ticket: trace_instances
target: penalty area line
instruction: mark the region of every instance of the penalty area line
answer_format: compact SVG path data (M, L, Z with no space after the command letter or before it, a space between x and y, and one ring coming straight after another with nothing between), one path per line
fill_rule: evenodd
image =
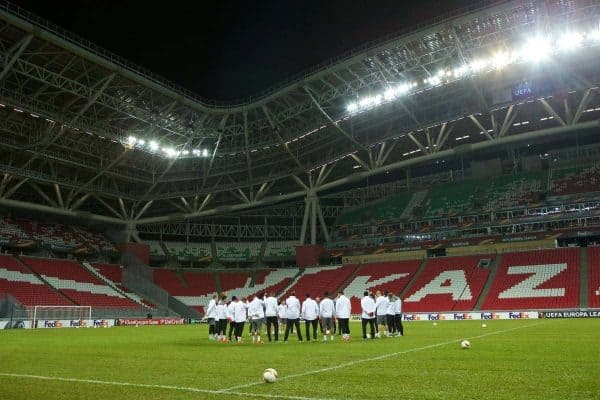
M279 381L306 376L353 366L362 363L390 358L409 353L416 352L433 348L440 347L455 343L463 339L476 339L508 332L528 328L542 324L545 322L537 322L532 324L495 331L475 336L451 340L416 348L408 349L392 353L388 353L375 357L356 360L337 365L295 374L288 375L278 378ZM235 390L247 388L255 386L261 383L252 382L247 384L235 386L219 390L220 393L231 393Z
M236 395L246 397L273 399L300 400L337 400L329 398L320 398L297 396L265 394L231 391L224 392L220 390L214 390L180 386L135 383L114 381L107 381L92 379L86 379L70 378L47 376L13 373L0 372L0 376L15 378L50 381L77 383L96 385L103 385L151 389L157 389L186 392L219 395Z

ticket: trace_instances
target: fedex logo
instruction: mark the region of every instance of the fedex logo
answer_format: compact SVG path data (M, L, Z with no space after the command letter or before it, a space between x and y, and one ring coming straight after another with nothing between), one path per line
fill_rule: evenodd
M87 321L83 320L71 320L70 323L70 327L87 327Z
M62 328L63 326L62 322L57 320L58 321L44 321L44 327L47 328Z
M428 314L428 320L433 321L441 320L440 319L440 315L438 314Z
M104 320L93 320L93 326L96 327L103 327L108 325L108 321Z
M499 319L499 315L495 313L485 312L483 313L481 313L481 319L484 320L488 320Z
M420 320L420 316L415 314L408 314L404 315L404 320L409 321L416 321Z
M509 312L509 319L519 319L528 318L528 316L526 313L514 312Z
M454 320L465 320L472 319L472 318L470 314L462 313L455 313L453 314Z

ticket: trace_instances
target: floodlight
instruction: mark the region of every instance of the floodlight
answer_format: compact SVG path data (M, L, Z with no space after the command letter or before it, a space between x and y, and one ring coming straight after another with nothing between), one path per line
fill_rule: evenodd
M512 62L512 55L506 52L499 52L494 54L492 58L491 63L494 69L501 69Z
M181 153L186 156L189 155L190 152L187 150L183 150Z
M526 44L522 47L521 52L521 56L524 60L529 61L534 63L538 63L543 61L547 59L550 55L552 51L550 43L547 39L538 36L528 40Z
M140 138L137 142L138 145L140 146L144 146L145 144L145 140L141 139Z
M209 154L208 149L207 150L206 148L202 150L202 156L204 157L208 157Z
M482 59L477 59L479 60L475 60L469 64L469 69L474 73L480 72L481 71L485 69L488 63L486 60Z
M591 40L596 42L600 42L600 29L595 29L597 30L590 31L587 35L587 37Z
M358 108L358 104L354 102L347 104L347 111L351 113L356 112Z
M579 33L573 32L567 32L561 36L558 40L557 45L560 51L571 51L581 46L583 41L583 37Z
M149 142L149 146L150 150L155 151L157 151L159 149L159 145L157 141L152 140Z
M384 100L390 101L394 99L396 95L396 90L390 88L385 91L383 97L386 99Z
M134 136L129 136L127 140L127 143L131 146L135 145L136 141L137 143L137 138Z

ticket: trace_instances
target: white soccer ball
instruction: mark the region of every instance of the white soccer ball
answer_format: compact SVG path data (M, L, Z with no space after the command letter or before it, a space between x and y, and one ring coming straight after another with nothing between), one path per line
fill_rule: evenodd
M433 326L437 326L437 323L435 322L433 322Z
M486 328L487 326L484 322L481 326L482 328Z
M467 340L463 340L460 345L461 345L462 350L463 349L469 349L470 347L470 342Z
M264 370L263 374L263 378L264 382L269 383L274 383L277 379L277 371L274 369L272 368L268 368Z

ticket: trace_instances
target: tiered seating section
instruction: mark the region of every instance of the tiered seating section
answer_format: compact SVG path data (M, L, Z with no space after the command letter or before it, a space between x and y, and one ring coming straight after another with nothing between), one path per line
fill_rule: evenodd
M47 305L62 306L72 306L74 303L47 285L18 260L8 255L0 255L0 292L8 293L25 306Z
M588 285L589 289L588 302L588 306L591 308L600 308L600 247L591 247L587 249L588 253Z
M18 242L31 239L31 236L24 229L24 228L15 221L8 217L0 216L0 243L8 244L11 240L12 241Z
M373 221L398 220L409 203L414 193L406 192L404 193L396 194L371 204L354 208L343 213L337 220L337 225L360 224L368 223Z
M77 227L72 227L73 232L81 237L85 242L95 250L100 253L117 253L117 250L113 244L105 238L102 234L95 232L87 231Z
M530 309L546 309L575 308L579 305L579 248L563 249L545 250L506 254L502 256L502 261L489 293L482 308L491 310Z
M291 258L295 257L295 248L298 244L298 241L268 241L265 252L265 258L277 258L282 257L287 258Z
M217 257L222 261L229 262L247 262L256 261L261 256L261 252L264 242L214 242L217 253ZM178 258L180 260L199 259L209 260L212 258L211 243L206 242L196 243L174 242L168 241L163 243L171 256ZM264 258L268 259L281 258L291 259L295 257L295 247L298 241L271 241L266 243ZM150 253L152 256L163 257L165 254L160 242L147 240L146 243L150 245Z
M139 305L107 285L76 262L68 260L33 258L23 257L22 260L25 265L40 276L47 282L66 297L70 299L77 305L88 305L97 308L138 308Z
M220 260L229 261L245 261L256 260L260 254L261 246L261 242L216 242L215 245L217 252L217 256Z
M306 268L302 275L287 291L284 297L286 297L294 291L299 298L303 298L308 292L313 297L322 297L326 290L335 296L337 290L341 288L344 283L350 278L357 269L357 265L346 265L344 266L337 266L315 267Z
M366 264L358 268L356 274L344 289L344 293L351 301L354 312L360 309L360 301L363 296L364 291L367 290L374 293L379 290L383 292L387 291L397 295L403 290L413 277L421 263L421 260L411 260L409 261L389 262Z
M183 302L201 311L217 288L241 297L272 292L281 297L287 297L293 290L301 299L308 293L317 298L327 291L334 295L341 287L352 302L353 313L360 313L359 301L364 291L388 290L396 294L404 291L404 312L419 312L466 311L474 309L489 276L490 270L479 266L483 259L493 260L492 256L436 257L425 261L419 260L356 265L312 267L302 270L290 268L244 272L215 272L177 271L166 269L154 269L154 280L158 285ZM580 248L555 249L503 254L486 298L482 302L481 310L529 310L579 308ZM82 266L73 261L24 257L20 260L8 255L0 255L0 291L10 294L25 305L90 305L97 308L139 308L139 304L114 289ZM600 308L600 247L587 249L589 265L589 308ZM109 264L93 264L94 268L103 276L118 285L122 282L121 266Z
M210 257L211 255L210 243L196 243L174 242L163 242L169 252L171 256L177 257L179 259L200 258ZM157 250L160 254L164 253L156 241L154 247L158 246Z
M156 307L151 303L134 293L128 288L123 284L123 271L122 273L123 266L114 264L98 263L94 263L90 266L95 269L97 273L101 275L106 279L110 281L113 285L123 292L129 297L141 304L143 304L151 308Z
M551 193L555 195L566 195L600 191L600 164L594 164L582 167L571 167L554 170L553 169Z
M25 242L38 243L53 250L66 251L71 251L79 249L90 249L100 253L113 254L117 252L113 244L105 238L102 234L85 230L77 227L68 226L58 223L45 223L23 219L16 220L5 216L0 216L0 244L7 245L12 242L16 242L16 246L21 245Z
M71 250L85 246L84 241L66 226L61 224L49 224L26 220L21 222L25 227L27 231L32 232L32 236L43 244L53 249L66 250Z
M490 270L477 267L482 259L489 259L493 256L465 256L463 257L450 257L436 258L428 260L423 271L410 288L404 299L404 310L412 312L467 310L473 309L484 287Z

